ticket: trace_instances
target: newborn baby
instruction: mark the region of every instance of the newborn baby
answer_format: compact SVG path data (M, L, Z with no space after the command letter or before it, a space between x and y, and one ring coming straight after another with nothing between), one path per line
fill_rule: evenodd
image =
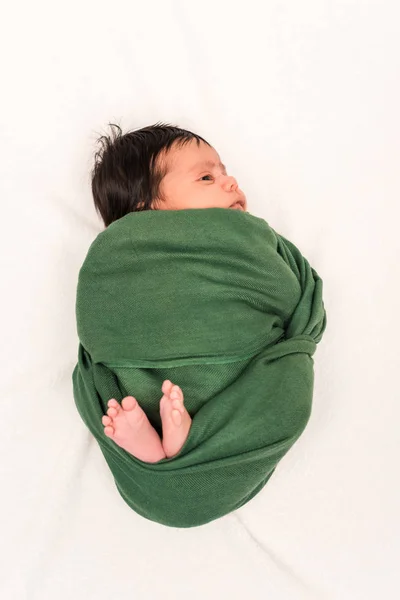
M326 314L322 296L323 280L295 245L273 229L265 220L247 212L246 200L235 179L228 176L217 152L201 136L175 127L156 125L105 140L105 147L94 167L92 188L95 205L106 227L91 243L78 275L76 317L79 340L77 362L72 375L75 404L83 421L96 440L111 471L120 497L139 515L172 528L200 526L240 508L264 489L280 462L304 431L311 413L314 379L313 356L326 328Z
M106 226L130 212L148 210L172 210L218 208L234 209L248 212L246 199L235 178L229 175L216 150L201 137L189 131L172 126L156 124L121 136L121 129L114 139L103 137L99 139L104 142L103 152L96 154L97 161L93 172L92 189L95 205ZM184 405L184 398L181 388L166 379L161 388L163 395L160 401L160 414L162 425L162 441L134 396L124 397L120 405L114 398L108 401L107 415L103 416L104 433L122 448L140 460L151 463L175 456L180 451L188 436L191 425L191 418Z

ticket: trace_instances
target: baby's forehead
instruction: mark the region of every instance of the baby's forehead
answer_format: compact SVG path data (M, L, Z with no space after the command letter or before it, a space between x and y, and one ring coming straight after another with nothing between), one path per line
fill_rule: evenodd
M202 143L198 146L197 144L186 144L171 154L167 160L169 163L170 170L177 172L184 173L195 171L200 169L225 168L217 151L211 146Z

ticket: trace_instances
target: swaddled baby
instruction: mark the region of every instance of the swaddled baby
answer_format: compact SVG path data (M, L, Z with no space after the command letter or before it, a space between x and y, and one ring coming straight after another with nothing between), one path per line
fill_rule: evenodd
M114 137L104 137L105 144L94 169L92 186L95 203L107 228L94 238L79 272L76 303L78 358L72 377L75 402L81 418L95 438L110 469L120 496L135 512L148 519L172 527L195 527L215 520L245 505L266 486L277 466L303 432L311 414L314 378L313 356L326 328L326 315L322 295L323 281L298 248L263 220L247 212L246 200L233 177L228 176L217 152L198 135L174 127L157 125Z
M181 128L160 124L156 124L123 135L119 127L113 138L104 136L100 140L103 144L102 150L96 154L96 162L93 172L92 189L95 206L106 226L132 212L151 210L172 210L219 208L234 209L247 212L246 198L234 177L230 176L215 149L200 136ZM162 440L140 406L140 400L131 395L123 398L121 404L115 399L108 400L107 415L103 416L104 434L129 453L140 460L151 463L175 456L180 451L188 436L192 420L184 405L184 396L180 387L169 380L165 380L161 388L163 394L160 400L160 414L162 426Z

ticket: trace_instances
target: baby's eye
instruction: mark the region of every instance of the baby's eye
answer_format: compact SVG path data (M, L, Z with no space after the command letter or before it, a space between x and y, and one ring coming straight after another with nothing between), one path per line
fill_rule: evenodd
M212 178L212 176L210 175L204 175L206 176L202 176L200 179L202 180L206 177L208 177Z

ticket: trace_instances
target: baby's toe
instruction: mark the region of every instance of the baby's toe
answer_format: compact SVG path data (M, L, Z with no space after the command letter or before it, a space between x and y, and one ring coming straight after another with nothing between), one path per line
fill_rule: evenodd
M107 415L110 417L115 418L117 416L118 412L118 410L116 408L112 407L107 410Z
M178 410L182 415L185 409L184 406L184 400L182 391L179 386L174 385L171 389L170 395L169 395L172 402L172 404L173 408L177 410Z
M111 425L112 421L112 419L108 416L104 415L102 418L102 424L106 426L109 425Z
M135 398L131 396L127 396L129 397L125 397L122 401L122 406L125 411L131 411L136 406L137 402Z
M169 395L172 400L178 400L183 401L183 394L179 386L174 385L172 387Z
M118 408L119 404L118 403L115 399L110 399L107 404L108 404L109 408L110 407Z
M161 389L163 393L168 395L173 384L170 380L164 380L163 385L162 383Z
M113 427L109 426L106 426L104 430L105 435L109 437L113 437L114 431Z

